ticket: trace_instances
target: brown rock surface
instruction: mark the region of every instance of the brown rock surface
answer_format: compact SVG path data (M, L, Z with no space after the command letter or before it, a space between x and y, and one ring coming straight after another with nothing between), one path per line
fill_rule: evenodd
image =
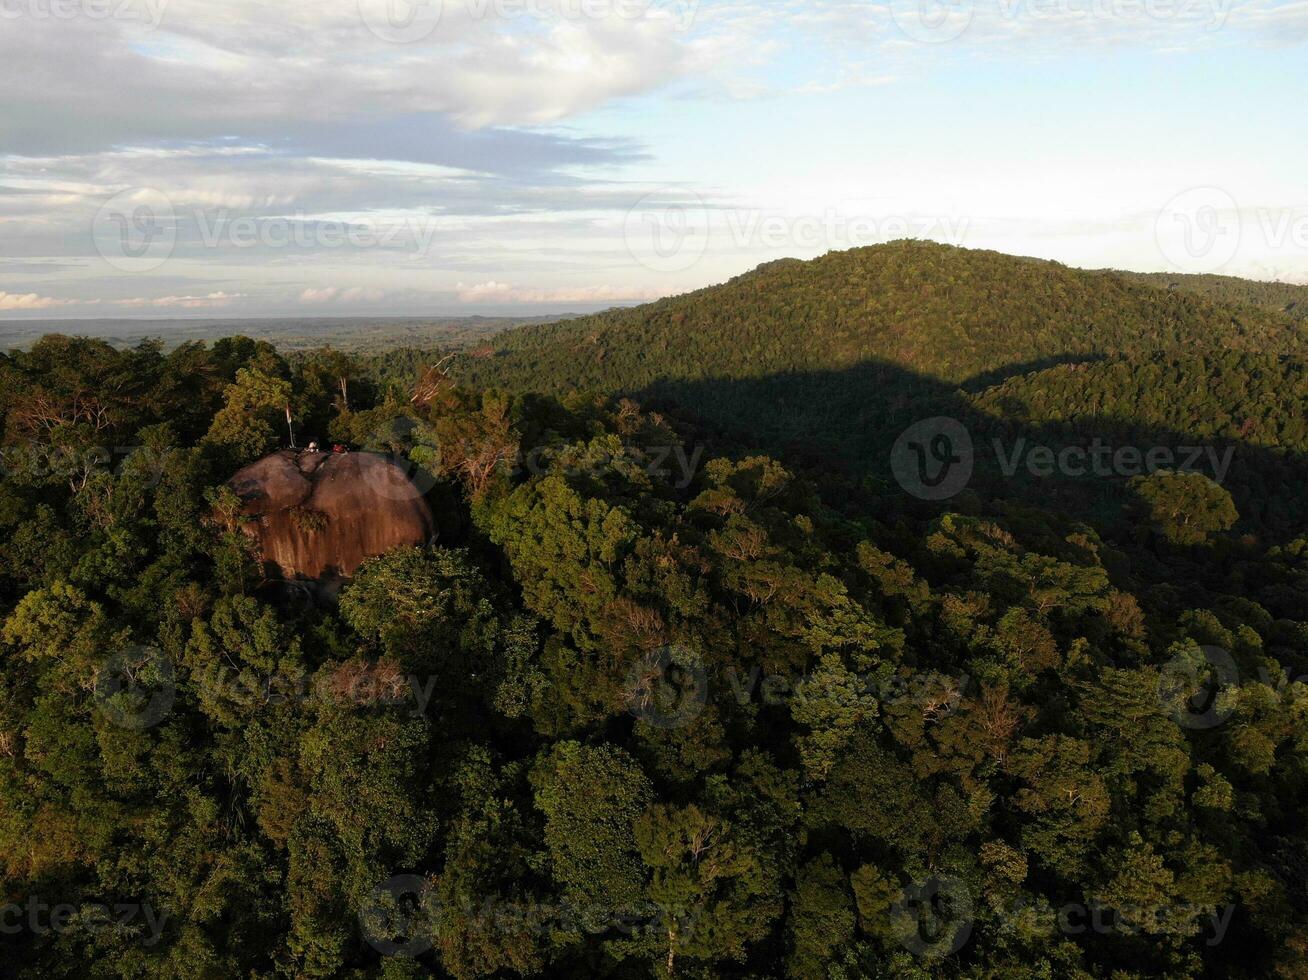
M366 559L398 547L428 543L435 531L432 514L420 491L389 457L367 453L299 453L284 449L239 470L227 483L243 502L242 513L255 519L245 522L242 529L256 539L269 574L277 574L286 579L334 580L351 576Z

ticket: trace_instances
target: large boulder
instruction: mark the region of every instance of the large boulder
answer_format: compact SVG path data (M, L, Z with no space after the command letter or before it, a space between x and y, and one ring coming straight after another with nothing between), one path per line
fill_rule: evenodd
M310 580L325 584L337 583L353 575L363 561L397 547L426 544L436 533L431 509L406 472L388 457L367 453L313 453L282 450L241 469L227 483L243 502L242 513L251 519L241 525L257 542L268 574L290 580Z

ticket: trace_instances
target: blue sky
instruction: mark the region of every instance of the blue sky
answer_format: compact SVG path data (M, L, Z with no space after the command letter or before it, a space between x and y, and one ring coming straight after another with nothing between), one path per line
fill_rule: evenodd
M0 0L0 318L545 313L637 302L714 283L769 261L910 236L1051 258L1077 266L1225 273L1308 283L1308 189L1302 100L1308 95L1308 1L1148 0L777 0L756 4L689 0L222 0Z

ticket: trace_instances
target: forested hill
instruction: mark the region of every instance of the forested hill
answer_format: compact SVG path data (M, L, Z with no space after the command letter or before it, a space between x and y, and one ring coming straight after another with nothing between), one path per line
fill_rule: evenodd
M639 391L659 383L705 379L754 379L782 373L841 370L874 360L955 385L1017 365L1063 357L1199 346L1279 352L1304 351L1308 334L1303 322L1269 304L1234 303L1246 294L1189 288L1178 289L1133 275L1075 270L1055 263L921 242L906 241L826 255L812 262L785 260L765 265L728 283L644 306L510 332L495 341L495 355L463 365L460 376L476 383L496 383L518 389L560 391L575 388Z
M1296 287L1208 277L1157 277L1069 268L1056 263L919 242L904 242L826 255L812 262L786 260L766 265L725 284L649 305L505 333L475 356L458 360L452 374L463 384L560 393L577 388L631 394L650 405L680 409L728 435L730 441L797 461L839 466L860 474L884 473L886 454L905 428L932 416L954 417L979 434L1005 422L1003 407L1015 392L979 398L991 388L1059 364L1101 361L1118 365L1114 373L1132 375L1157 356L1243 355L1300 360L1308 349L1308 322L1298 315ZM1118 422L1170 423L1145 403L1151 375L1147 372L1120 387L1111 409ZM1259 384L1238 361L1223 368L1220 391L1244 391ZM1249 423L1238 397L1220 406L1221 417L1240 415L1233 428L1275 428L1280 417ZM1210 386L1197 378L1195 389L1174 402L1203 417ZM1055 375L1059 401L1079 398L1078 375ZM1021 419L1029 423L1059 420L1063 415L1040 416L1038 401Z
M1148 274L1122 273L1129 278L1153 286L1199 294L1220 302L1262 308L1283 314L1297 321L1308 320L1308 286L1277 282L1263 282L1222 275L1175 275L1167 273L1152 273Z

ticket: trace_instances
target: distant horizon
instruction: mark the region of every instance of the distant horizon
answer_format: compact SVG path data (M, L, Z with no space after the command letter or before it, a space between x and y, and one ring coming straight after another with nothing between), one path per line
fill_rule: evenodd
M125 324L268 321L459 320L482 318L494 320L561 320L591 315L614 309L628 309L720 285L772 262L788 260L811 261L822 256L805 259L795 256L781 256L751 266L724 279L705 283L652 299L617 302L589 307L508 306L453 307L421 312L360 310L355 312L326 314L309 311L237 312L220 309L192 313L96 315L88 314L62 316L39 313L0 315L0 324L81 323L102 323ZM1308 287L1308 276L1295 280L1232 275L1228 273L1190 273L1164 269L1138 269L1109 266L1082 266L1040 256L1010 253L995 249L971 249L966 246L953 246L975 251L997 251L1013 257L1051 262L1081 271L1166 276L1209 275L1251 282ZM854 248L878 247L895 243L887 242ZM851 251L855 249L838 249L831 252Z
M4 323L113 323L117 324L178 322L183 323L253 321L292 321L349 322L361 320L389 320L406 321L483 319L490 320L539 320L553 317L570 318L590 314L573 311L559 314L546 313L509 315L458 312L454 313L438 312L426 314L391 313L373 314L365 313L331 316L273 314L164 316L72 317L16 317L0 319Z

